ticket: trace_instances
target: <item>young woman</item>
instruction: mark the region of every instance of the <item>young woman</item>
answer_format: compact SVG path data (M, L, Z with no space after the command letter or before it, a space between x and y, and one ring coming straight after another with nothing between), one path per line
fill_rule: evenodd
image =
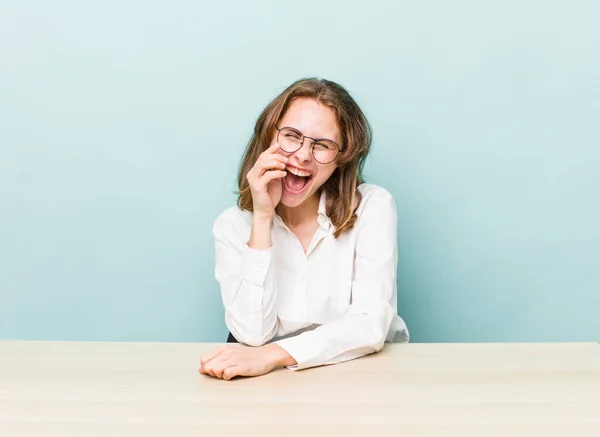
M230 338L248 346L230 345L222 346L201 358L200 372L228 380L236 376L259 376L279 367L299 369L342 362L380 351L385 342L408 342L409 336L405 323L396 312L397 230L397 211L392 195L381 187L363 182L362 169L371 144L371 129L362 111L346 90L336 82L320 79L303 79L292 84L267 106L258 119L238 175L239 194L238 205L223 212L214 223L216 265L215 274L220 284Z

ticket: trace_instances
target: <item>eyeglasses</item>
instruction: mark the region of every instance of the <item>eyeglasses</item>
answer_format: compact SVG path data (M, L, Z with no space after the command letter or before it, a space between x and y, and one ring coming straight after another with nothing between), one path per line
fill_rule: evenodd
M304 143L305 138L306 139L314 140L311 149L313 158L319 163L324 164L329 164L335 160L339 153L342 153L346 150L340 148L337 143L330 139L320 138L316 139L311 137L304 136L300 131L291 127L286 127L280 128L276 126L278 131L277 140L282 150L287 153L293 153L300 149Z

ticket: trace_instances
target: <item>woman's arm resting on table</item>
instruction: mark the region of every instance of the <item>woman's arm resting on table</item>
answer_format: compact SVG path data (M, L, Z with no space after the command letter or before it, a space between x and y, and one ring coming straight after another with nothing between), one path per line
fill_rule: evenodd
M352 289L352 302L346 315L340 320L325 324L311 331L275 342L287 351L299 363L292 369L300 369L327 364L332 364L346 361L379 351L382 349L396 311L397 231L397 215L395 202L387 191L380 189L366 198L362 213L357 221L357 236L354 275Z

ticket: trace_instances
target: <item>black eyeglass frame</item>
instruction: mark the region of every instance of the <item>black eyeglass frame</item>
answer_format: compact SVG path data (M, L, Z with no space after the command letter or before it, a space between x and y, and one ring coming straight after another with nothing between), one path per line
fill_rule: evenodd
M276 124L276 128L278 132L277 137L277 141L279 144L279 135L283 129L289 129L299 134L302 138L302 139L298 148L292 151L284 150L287 153L294 153L302 148L305 139L307 138L313 140L313 143L311 147L311 153L314 159L319 163L325 165L330 163L334 161L338 157L340 153L344 153L346 151L346 147L342 148L334 141L330 139L326 138L316 138L306 136L301 132L297 129L289 126L285 126L280 129ZM322 162L317 159L314 154L314 145L324 140L328 141L334 144L337 148L338 152L332 160L328 162Z

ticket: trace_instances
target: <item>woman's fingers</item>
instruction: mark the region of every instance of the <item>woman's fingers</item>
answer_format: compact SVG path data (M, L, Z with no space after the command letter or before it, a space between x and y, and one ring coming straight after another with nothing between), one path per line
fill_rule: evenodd
M287 172L285 171L278 170L275 170L267 172L260 178L261 184L264 183L265 186L272 180L284 178L287 174Z
M221 378L224 370L228 367L228 358L222 354L216 357L210 361L206 363L202 364L201 373L206 373L212 376L217 378Z
M205 373L213 377L221 379L225 379L225 371L229 368L237 366L237 361L235 357L229 357L221 355L207 363L203 365L201 369L201 373Z
M279 153L278 154L279 146L277 143L273 145L260 154L258 160L256 161L260 162L261 160L270 159L276 159L282 162L287 162L289 158Z
M249 179L250 186L253 191L257 193L262 193L266 189L268 185L272 180L284 178L287 174L287 172L282 170L272 170L270 171L266 171L261 177L254 179L255 178Z
M204 373L209 375L215 377L215 371L214 373L215 365L220 361L219 358L228 349L224 346L221 346L202 356L200 360L200 367L199 369L200 373Z
M285 164L289 161L289 158L278 153L273 153L275 154L264 154L259 157L256 164L260 167L265 167L267 163L274 161L276 161Z
M220 379L221 378L222 378L224 370L225 370L227 365L223 362L220 362L213 370L214 375L213 376Z
M255 213L260 212L266 215L273 214L275 208L280 200L282 194L275 192L269 192L268 185L272 180L284 177L287 173L283 171L286 167L287 162L289 161L288 157L278 153L280 147L278 143L274 143L269 148L262 152L253 166L246 176L250 188L252 193L253 209Z
M206 354L201 357L201 363L204 364L216 357L220 354L225 350L225 348L221 346L222 347L217 348Z
M241 374L242 367L238 365L234 365L225 369L222 375L222 379L227 380L231 380L233 377L238 376Z
M280 146L278 142L276 142L268 147L261 155L269 154L273 154L277 152L279 150Z
M209 375L213 377L215 376L213 371L211 363L204 363L206 364L201 364L200 371L200 373L203 373Z
M289 160L287 157L277 153L267 153L272 149L268 149L264 152L260 156L257 161L249 172L247 176L250 182L255 177L259 178L267 171L272 170L279 169L283 170Z
M262 161L260 164L261 168L258 175L259 177L263 176L266 172L274 170L283 170L286 168L286 164L277 160L273 159L269 159Z

